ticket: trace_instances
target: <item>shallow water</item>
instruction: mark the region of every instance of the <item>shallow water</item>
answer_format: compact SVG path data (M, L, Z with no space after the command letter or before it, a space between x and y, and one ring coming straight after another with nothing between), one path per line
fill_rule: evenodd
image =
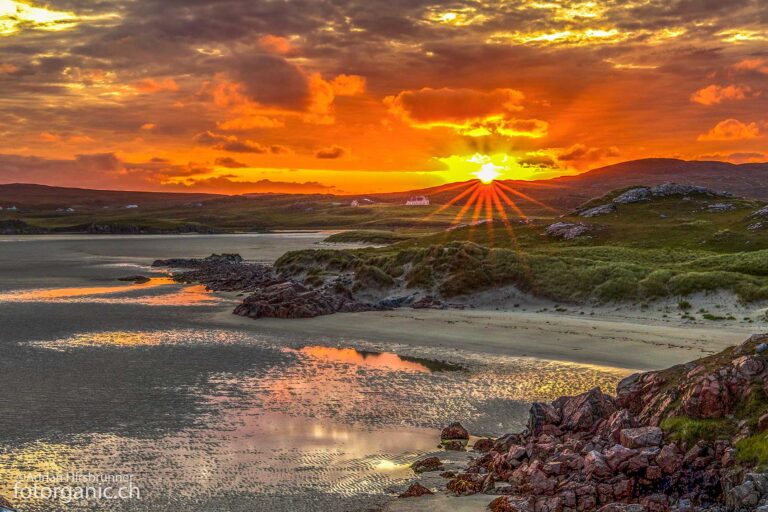
M221 328L206 320L232 307L234 298L207 293L202 287L175 284L159 273L143 286L117 281L117 277L152 271L147 265L156 257L203 256L211 252L237 252L265 262L281 254L280 245L291 249L310 246L325 236L288 234L259 237L81 237L7 241L0 245L0 368L4 383L0 393L0 492L26 511L83 510L210 511L247 510L367 510L387 500L412 476L407 466L419 456L436 450L440 426L458 419L477 435L495 435L522 428L529 401L579 392L597 384L612 385L626 371L526 358L371 343L363 339L341 343L304 339L282 339L259 328L259 322L240 328ZM119 500L91 499L68 503L58 499L19 499L17 481L26 482L39 473L66 474L131 475L142 496Z

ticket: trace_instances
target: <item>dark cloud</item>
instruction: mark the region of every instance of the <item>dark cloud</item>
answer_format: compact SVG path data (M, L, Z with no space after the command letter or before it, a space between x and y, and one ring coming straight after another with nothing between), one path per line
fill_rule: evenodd
M241 139L235 136L222 135L214 133L210 131L206 131L196 135L194 139L197 143L211 146L215 149L223 151L242 153L250 153L263 154L269 152L269 148L251 140Z
M337 145L333 145L326 148L322 148L318 150L315 154L316 158L321 159L337 159L344 156L349 152L344 148Z
M248 167L248 165L229 157L222 157L220 158L216 158L214 163L218 166L229 168L241 168Z

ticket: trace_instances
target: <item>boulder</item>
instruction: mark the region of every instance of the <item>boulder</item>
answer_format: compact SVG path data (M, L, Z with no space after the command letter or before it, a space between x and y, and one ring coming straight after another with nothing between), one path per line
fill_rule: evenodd
M426 495L431 495L435 494L430 490L417 482L412 484L411 484L405 492L399 495L399 498L405 498L418 497Z
M595 450L591 450L584 458L584 471L588 477L598 481L607 479L613 476L613 471L608 464L605 457L599 452Z
M584 235L590 232L592 228L586 224L580 223L557 222L548 226L545 230L545 235L555 238L559 238L565 240L571 240Z
M636 427L637 423L633 415L626 409L622 409L611 414L608 418L600 427L597 432L598 435L612 442L619 442L621 430Z
M438 457L428 457L415 462L409 467L416 473L421 473L426 472L437 471L443 469L441 461Z
M508 496L500 496L492 501L488 506L489 512L534 512L535 506L532 499L528 498L523 498Z
M659 446L661 445L663 437L663 431L658 427L637 427L639 428L623 429L620 433L621 444L628 448L641 448Z
M617 409L612 399L603 393L598 387L576 396L565 399L562 403L561 412L561 428L566 430L575 432L580 431L591 431L597 422L610 416Z
M478 493L482 488L482 479L477 475L463 473L458 475L447 483L447 489L452 492L457 496L466 496Z
M594 207L582 211L577 214L581 217L590 218L613 213L617 211L616 205L612 203L601 205Z
M376 308L370 305L360 303L354 300L348 294L334 292L329 289L309 289L299 283L292 281L285 281L259 289L251 295L245 298L241 304L234 309L233 314L254 318L309 318L341 312L351 312L368 311Z
M619 467L636 455L637 455L638 451L626 447L620 444L617 444L605 452L605 459L607 464L613 471L617 471Z
M645 496L640 499L640 504L644 506L647 512L669 512L669 501L667 496L663 494L650 494L652 495Z
M683 457L679 450L675 444L669 444L662 447L655 460L657 465L658 465L664 474L669 475L676 473L681 469L683 462Z
M558 424L561 420L560 414L556 408L549 404L538 402L534 402L529 410L528 429L529 434L537 436L543 432L545 426Z
M613 199L613 202L617 204L630 204L650 199L652 197L651 190L646 187L636 187L628 190Z
M707 211L709 212L716 213L734 210L735 206L733 204L725 203L712 203L707 206Z
M454 422L445 427L441 432L441 440L469 440L469 432L458 422Z
M728 386L724 383L723 378L720 374L708 374L700 377L692 386L688 387L683 395L681 406L684 411L689 417L698 419L719 418L730 412L733 404L733 397L729 391Z
M466 446L465 443L460 440L446 440L441 443L444 449L448 451L465 451Z
M491 451L494 447L495 441L489 438L483 438L478 440L474 443L473 448L475 450L484 453Z

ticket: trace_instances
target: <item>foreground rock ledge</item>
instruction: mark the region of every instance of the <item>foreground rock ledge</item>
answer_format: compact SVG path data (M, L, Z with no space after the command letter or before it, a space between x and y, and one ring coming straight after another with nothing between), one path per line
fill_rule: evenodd
M561 397L550 403L533 403L526 432L498 437L489 452L471 461L462 473L454 474L445 487L456 496L483 493L500 495L488 504L492 512L716 512L768 512L768 474L756 470L768 461L755 459L754 453L768 454L768 436L763 418L768 411L768 382L767 335L755 335L742 344L701 360L663 370L629 376L618 385L615 398L596 388L575 397Z

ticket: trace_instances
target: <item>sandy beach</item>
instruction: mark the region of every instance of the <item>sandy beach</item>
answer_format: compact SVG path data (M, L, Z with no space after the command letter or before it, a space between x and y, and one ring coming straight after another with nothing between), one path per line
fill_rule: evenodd
M275 335L308 337L318 340L353 341L357 339L431 348L449 357L451 350L466 350L497 355L529 357L627 369L646 370L662 368L692 360L719 351L748 337L756 328L743 325L732 325L725 329L722 325L686 325L681 322L661 323L658 319L593 316L525 311L447 310L414 310L405 308L386 312L347 313L299 320L265 319L254 320L233 315L224 310L215 315L215 322L227 325L235 325Z

